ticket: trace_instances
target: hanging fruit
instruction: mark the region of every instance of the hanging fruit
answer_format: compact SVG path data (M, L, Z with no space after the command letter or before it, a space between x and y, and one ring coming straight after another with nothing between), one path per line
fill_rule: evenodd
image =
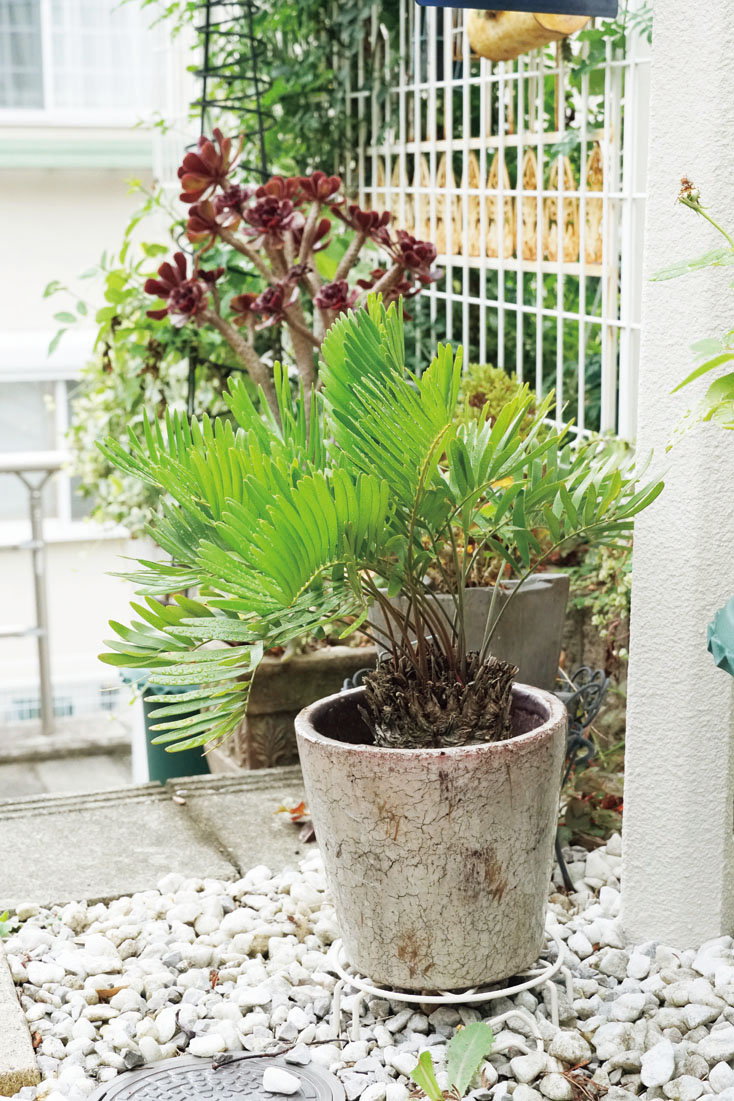
M511 60L523 54L564 38L584 27L589 21L589 15L568 15L526 12L486 10L482 11L472 11L467 18L467 35L470 46L480 56L496 62Z
M618 0L545 0L551 13L566 15L579 15L610 18L615 18L618 13ZM487 0L466 4L460 4L455 0L416 0L421 6L436 7L469 8L480 8L496 10L528 11L527 4L528 0L501 0L497 3Z

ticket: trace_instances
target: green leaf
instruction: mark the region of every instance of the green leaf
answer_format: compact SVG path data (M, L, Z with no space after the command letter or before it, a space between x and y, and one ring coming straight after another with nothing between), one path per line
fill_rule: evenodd
M411 1071L410 1076L431 1101L444 1101L442 1091L436 1078L432 1057L430 1051L425 1051L420 1056L417 1066Z
M450 1085L456 1088L462 1098L467 1091L480 1066L491 1050L494 1039L493 1031L488 1022L476 1021L455 1033L447 1046L447 1068Z
M68 311L61 311L54 314L54 319L64 324L72 324L77 321L76 315Z
M69 330L66 328L61 328L56 333L50 342L47 353L50 357L58 346L62 337Z
M712 370L729 362L734 361L734 351L723 353L700 365L679 384L672 392L674 393Z
M691 272L703 270L712 267L726 267L734 265L734 250L730 247L721 247L691 260L678 262L657 272L651 277L651 281L664 281L680 277Z

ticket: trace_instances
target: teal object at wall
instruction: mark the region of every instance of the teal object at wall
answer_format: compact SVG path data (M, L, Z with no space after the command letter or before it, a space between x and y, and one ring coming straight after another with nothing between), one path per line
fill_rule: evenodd
M152 719L150 714L162 705L149 703L149 697L162 695L173 696L192 690L196 685L180 686L161 686L151 682L152 672L148 669L124 671L121 675L123 682L134 686L142 695L146 737L146 750L149 780L164 784L168 781L196 775L208 774L210 771L208 759L202 747L169 753L164 744L154 746L153 741L161 732L152 729L156 722L165 721ZM199 712L195 708L191 713L191 718Z
M734 595L716 614L708 629L708 649L711 653L717 666L734 676Z

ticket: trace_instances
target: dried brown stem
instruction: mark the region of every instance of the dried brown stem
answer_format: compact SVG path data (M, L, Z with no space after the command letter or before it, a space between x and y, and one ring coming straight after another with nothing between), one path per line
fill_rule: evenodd
M334 282L344 280L356 262L361 251L367 239L367 233L359 232L354 238L344 254L337 268L334 278Z
M244 339L238 330L231 325L215 311L208 308L200 313L200 319L212 325L224 338L247 370L254 382L262 388L269 406L277 418L278 408L274 384L267 368L255 351L253 346Z
M249 259L269 284L274 284L278 281L274 275L257 252L241 238L227 228L220 227L219 234L224 241L237 251Z
M363 297L369 294L384 294L398 284L402 278L404 269L401 265L396 263L374 286L364 293Z

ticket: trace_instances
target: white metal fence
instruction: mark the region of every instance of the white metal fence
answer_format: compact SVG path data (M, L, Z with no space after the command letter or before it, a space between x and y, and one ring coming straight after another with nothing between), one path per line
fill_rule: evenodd
M558 421L573 418L579 432L613 432L632 440L635 434L649 82L649 45L638 29L627 33L625 50L606 38L596 67L584 62L591 44L573 40L496 64L472 54L466 34L464 10L419 7L414 0L399 0L398 24L388 30L375 6L366 46L350 74L348 92L354 156L348 188L366 206L391 209L397 225L437 244L445 277L423 294L428 301L413 309L419 356L438 338L463 343L470 361L496 363L543 393L556 389Z

